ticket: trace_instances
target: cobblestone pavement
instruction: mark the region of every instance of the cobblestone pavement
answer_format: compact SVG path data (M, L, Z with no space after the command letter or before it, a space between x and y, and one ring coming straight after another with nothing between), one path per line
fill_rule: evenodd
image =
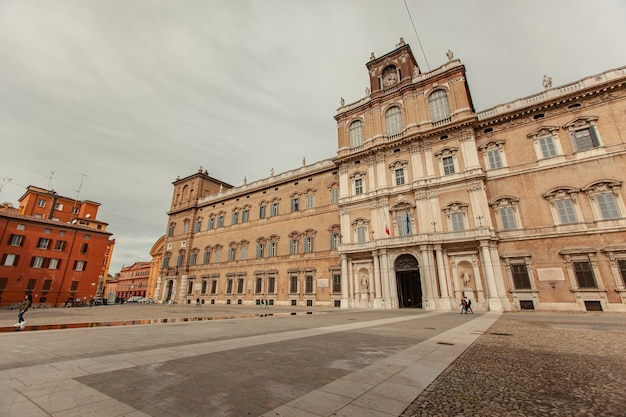
M447 368L407 409L400 417L435 416L626 416L626 316L622 314L593 313L548 314L533 312L505 314L482 336Z

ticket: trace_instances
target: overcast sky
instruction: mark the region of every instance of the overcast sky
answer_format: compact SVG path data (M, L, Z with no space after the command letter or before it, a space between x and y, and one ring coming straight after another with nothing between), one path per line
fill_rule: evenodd
M174 179L192 174L201 166L212 176L235 186L267 177L272 167L277 174L301 166L303 156L310 163L336 156L337 133L334 118L342 96L348 104L362 98L369 81L365 65L372 51L378 57L394 49L401 36L410 45L423 73L445 63L448 48L464 63L476 111L542 91L543 74L551 76L555 87L626 64L626 1L597 0L452 1L440 0L204 0L200 1L100 0L0 0L0 185L11 179L0 191L0 201L16 204L28 185L54 189L61 195L100 202L99 218L107 223L117 242L110 272L114 274L124 265L150 260L149 249L165 232Z

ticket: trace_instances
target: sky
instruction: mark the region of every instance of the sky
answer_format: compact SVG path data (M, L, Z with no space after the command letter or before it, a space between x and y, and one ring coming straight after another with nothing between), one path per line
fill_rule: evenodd
M511 1L491 0L182 0L0 0L0 202L11 202L15 207L29 185L53 189L63 196L101 202L98 218L106 222L116 241L110 274L139 261L150 261L149 251L158 238L165 234L174 180L197 172L200 167L219 180L237 186L268 177L272 168L277 174L300 167L305 157L307 164L337 156L337 130L334 118L343 96L347 104L363 99L369 80L366 65L372 51L378 58L396 48L401 36L410 46L423 73L445 64L448 49L464 64L476 112L543 91L542 77L549 74L555 87L626 65L626 1L538 0Z

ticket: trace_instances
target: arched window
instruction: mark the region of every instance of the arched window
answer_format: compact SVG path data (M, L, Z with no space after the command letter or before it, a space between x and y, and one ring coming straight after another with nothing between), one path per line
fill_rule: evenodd
M395 106L387 110L385 116L387 136L391 136L396 135L402 133L402 116L400 108Z
M446 119L450 117L450 112L447 95L444 90L439 89L435 91L429 96L428 100L430 113L432 122L440 121Z
M357 148L363 145L363 126L361 120L356 120L350 124L349 130L350 140L350 148L353 149Z

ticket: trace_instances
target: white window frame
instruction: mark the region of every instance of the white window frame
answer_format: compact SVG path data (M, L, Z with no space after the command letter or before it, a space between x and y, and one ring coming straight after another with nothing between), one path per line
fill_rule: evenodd
M432 123L436 123L450 118L451 116L447 92L444 89L438 88L429 95L428 100L429 111Z
M396 105L392 105L385 113L385 123L387 136L390 140L403 133L402 113L402 109Z
M621 196L621 181L605 180L604 181L596 182L588 186L583 189L591 202L592 211L596 220L601 224L605 224L610 227L612 223L619 220L620 224L625 222L623 213L626 213L623 200ZM609 217L605 217L605 211L602 206L603 203L609 195L612 200L613 207L609 209L617 214ZM601 199L597 198L600 196L604 197Z
M360 149L363 145L363 122L360 120L356 120L349 124L349 129L350 149Z
M446 206L443 210L446 216L447 220L448 231L455 232L461 232L467 230L468 226L469 226L466 220L468 211L468 204L458 201L455 202L452 202Z

